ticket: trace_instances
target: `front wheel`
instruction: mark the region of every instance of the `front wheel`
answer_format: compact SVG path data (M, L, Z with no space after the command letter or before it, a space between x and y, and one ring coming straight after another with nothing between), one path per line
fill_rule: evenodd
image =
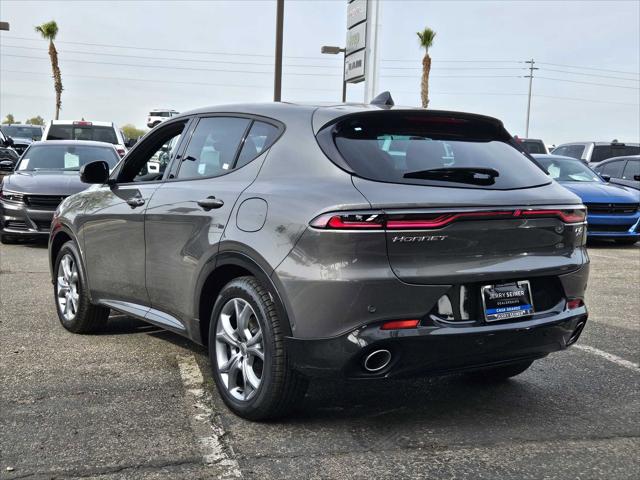
M250 420L262 420L285 415L304 395L308 382L288 366L281 322L271 295L255 277L246 276L235 279L224 287L215 303L209 328L209 352L215 383L224 402L235 414Z
M89 298L86 277L80 258L79 251L74 241L68 241L63 245L58 254L54 267L54 292L57 313L60 321L64 328L75 333L90 333L98 331L106 324L109 314L109 308L92 305Z
M525 361L496 367L494 367L467 373L466 376L472 380L476 381L493 383L494 382L501 382L518 375L524 372L532 365L533 361Z

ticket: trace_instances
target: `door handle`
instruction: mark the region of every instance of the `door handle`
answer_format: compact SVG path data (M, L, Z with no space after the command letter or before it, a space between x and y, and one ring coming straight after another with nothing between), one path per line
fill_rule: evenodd
M217 209L222 207L225 203L220 199L216 199L213 195L199 201L196 203L206 211L213 209Z
M139 197L132 197L128 199L125 202L133 208L139 207L144 205L145 204L145 200L143 198Z

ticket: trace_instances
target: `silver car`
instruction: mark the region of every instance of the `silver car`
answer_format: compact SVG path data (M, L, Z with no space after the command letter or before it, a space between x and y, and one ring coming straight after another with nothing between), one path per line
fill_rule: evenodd
M460 372L490 380L505 379L525 371L535 360L575 343L588 320L584 299L589 263L585 248L585 210L579 198L548 178L541 166L518 146L499 120L474 114L373 105L318 106L277 103L211 107L185 113L163 122L136 145L111 174L103 161L83 166L81 178L94 187L65 199L54 217L49 247L55 306L63 327L80 334L104 328L111 310L142 319L208 346L216 385L225 404L238 415L254 420L284 415L301 400L309 380L318 377L365 379ZM169 157L159 172L148 172L147 162L161 151Z

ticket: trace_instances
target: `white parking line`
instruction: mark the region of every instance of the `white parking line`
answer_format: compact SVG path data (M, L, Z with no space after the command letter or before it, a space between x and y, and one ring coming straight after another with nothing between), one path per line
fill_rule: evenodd
M588 345L577 344L573 347L587 352L588 352L601 357L614 363L618 365L636 372L640 373L640 365L636 363L629 361L615 355L596 348L592 347Z
M202 453L204 463L208 465L218 465L223 471L217 478L227 479L232 478L243 478L236 460L230 457L220 440L225 433L223 429L214 422L214 410L209 406L211 402L204 387L204 380L201 372L193 355L181 355L177 357L180 374L185 392L185 398L190 417L191 426L196 437Z

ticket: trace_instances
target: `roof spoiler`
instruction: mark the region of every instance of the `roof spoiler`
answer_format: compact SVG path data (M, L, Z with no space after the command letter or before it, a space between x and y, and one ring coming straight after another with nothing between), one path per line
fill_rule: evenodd
M371 100L370 104L372 105L389 106L394 106L395 104L393 100L389 91L385 91L376 96L375 98Z

